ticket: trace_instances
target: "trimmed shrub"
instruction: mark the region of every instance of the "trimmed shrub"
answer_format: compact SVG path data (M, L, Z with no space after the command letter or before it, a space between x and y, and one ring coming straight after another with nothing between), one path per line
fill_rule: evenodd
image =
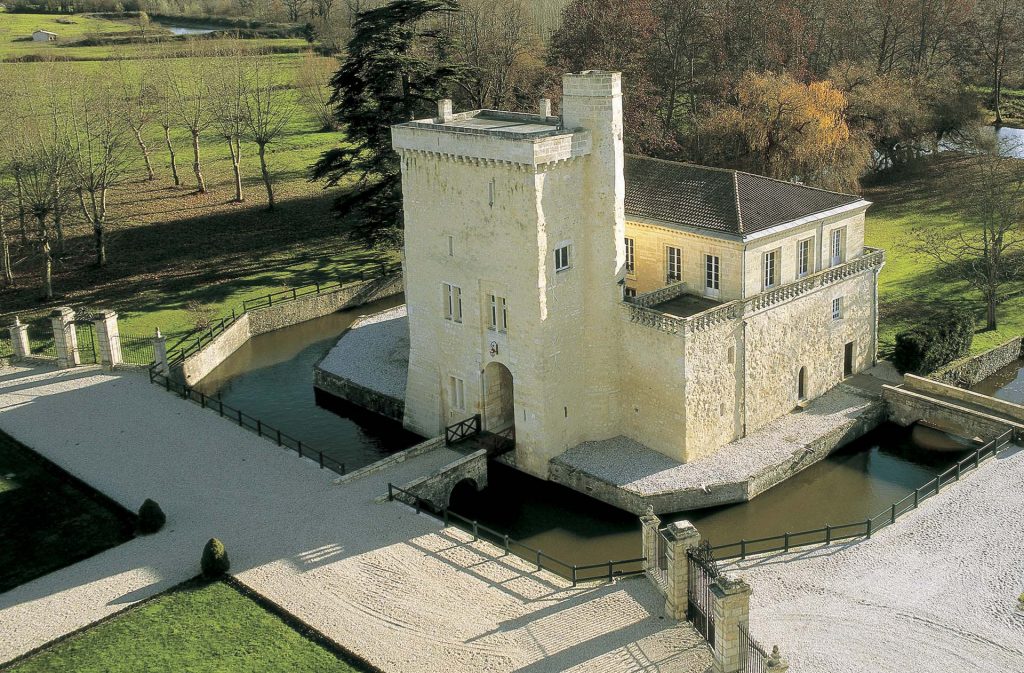
M936 318L928 323L900 333L896 335L893 363L900 372L926 376L940 367L969 353L973 339L975 328L975 317L971 312L964 310L956 310L942 318Z
M225 548L222 542L216 538L212 538L206 544L204 548L201 560L201 567L203 576L210 579L219 577L228 571L230 567L230 562Z
M139 509L138 516L139 516L138 527L139 531L143 534L151 534L160 530L164 525L166 521L166 517L160 506L156 502L151 499L146 499Z

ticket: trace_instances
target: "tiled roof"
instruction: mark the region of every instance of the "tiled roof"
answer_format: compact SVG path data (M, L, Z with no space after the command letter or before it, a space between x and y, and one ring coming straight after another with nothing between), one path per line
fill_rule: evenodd
M625 158L625 215L743 235L753 233L804 217L861 201L860 197L837 193L742 172L666 161L628 154Z

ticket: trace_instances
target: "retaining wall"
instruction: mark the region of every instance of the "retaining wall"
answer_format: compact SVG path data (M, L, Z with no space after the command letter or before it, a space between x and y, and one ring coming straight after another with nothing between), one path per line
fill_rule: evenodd
M314 387L341 400L347 401L362 408L401 423L404 416L404 400L383 394L355 383L350 380L315 367L314 372Z
M975 385L1007 365L1024 356L1024 336L1018 336L994 348L977 355L965 357L954 361L929 374L929 378L966 389Z
M944 431L968 438L993 439L1009 429L1015 429L1019 435L1024 429L1024 424L999 417L949 401L939 400L925 393L911 390L905 387L884 386L883 396L887 404L890 420L902 426L908 426L917 422L923 422Z
M356 307L381 299L399 294L403 291L402 277L397 275L357 283L319 294L303 296L274 305L250 310L244 313L199 351L188 356L173 374L189 386L193 385L206 376L252 337L339 311Z

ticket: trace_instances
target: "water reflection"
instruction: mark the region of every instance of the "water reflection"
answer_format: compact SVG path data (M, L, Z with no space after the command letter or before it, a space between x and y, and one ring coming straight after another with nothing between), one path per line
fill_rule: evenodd
M1024 405L1024 360L1016 360L1001 369L975 386L972 390L1004 400Z
M353 469L366 465L396 451L412 446L422 438L404 430L400 425L329 397L316 395L313 386L313 367L336 342L339 335L360 315L378 312L403 303L400 297L373 303L352 311L344 311L252 338L198 384L195 388L209 395L220 395L225 402L292 436Z
M724 543L863 520L880 512L962 458L967 450L938 452L922 450L913 443L910 430L887 424L747 503L665 515L663 521L687 518L713 543ZM557 557L580 564L635 557L641 549L637 517L553 483L541 481L501 465L492 465L489 488L478 494L464 491L453 494L452 510L472 516L489 525Z

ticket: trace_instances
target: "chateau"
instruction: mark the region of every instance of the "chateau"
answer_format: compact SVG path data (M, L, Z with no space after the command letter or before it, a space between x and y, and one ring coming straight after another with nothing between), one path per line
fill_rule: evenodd
M877 340L877 278L884 254L864 247L864 219L869 203L860 198L739 172L624 155L620 74L592 71L564 75L560 116L554 116L546 99L536 115L485 110L453 113L450 100L440 102L438 116L393 127L393 145L401 156L405 217L405 275L410 348L404 422L409 429L433 437L451 424L480 413L485 431L497 432L514 426L517 467L546 478L551 459L580 443L624 436L683 463L702 457L818 397L849 376L875 365Z

